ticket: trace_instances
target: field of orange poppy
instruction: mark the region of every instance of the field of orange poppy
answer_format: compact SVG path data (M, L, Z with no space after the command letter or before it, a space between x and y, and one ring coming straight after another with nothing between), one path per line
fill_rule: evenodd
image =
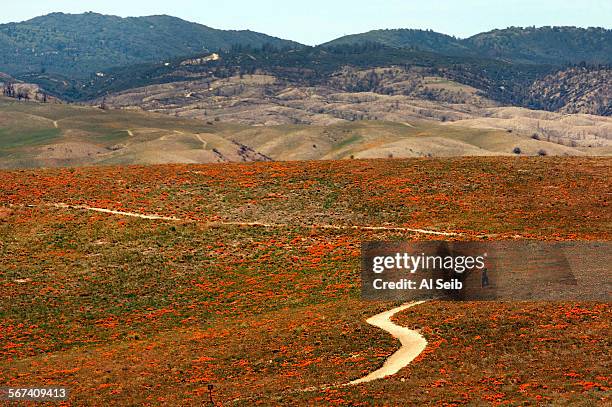
M612 214L609 206L611 158L482 158L355 160L335 161L105 167L0 171L0 382L9 387L66 386L71 392L67 405L188 405L208 403L211 395L217 405L302 404L325 405L465 405L596 405L610 402L610 303L585 302L427 302L396 315L394 322L419 330L429 343L415 361L392 377L353 386L339 386L378 368L399 345L390 335L364 322L367 318L396 304L359 300L360 246L364 240L477 240L530 239L558 241L610 241Z

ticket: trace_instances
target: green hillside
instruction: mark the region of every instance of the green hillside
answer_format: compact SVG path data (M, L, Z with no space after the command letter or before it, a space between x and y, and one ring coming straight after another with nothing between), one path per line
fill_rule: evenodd
M431 31L403 29L391 30L378 30L342 37L323 45L330 46L375 43L393 47L411 47L447 55L464 56L477 56L504 60L521 63L542 64L554 64L559 65L584 62L595 64L605 64L612 63L612 30L601 28L549 27L534 28L509 27L510 28L481 33L466 39L460 39Z
M0 71L15 75L31 72L45 72L71 76L83 77L99 70L114 66L121 66L150 61L159 61L164 58L181 55L188 55L228 48L236 44L258 46L269 44L279 47L288 46L294 47L300 44L250 31L229 31L219 30L165 15L157 16L123 18L92 13L74 15L59 13L54 13L23 22L0 25Z
M517 62L558 64L587 62L607 64L612 63L612 30L600 28L553 27L529 28L512 27L502 30L495 30L485 33L478 34L465 40L466 44L480 52L481 56L502 59L509 59Z
M333 40L322 46L336 46L361 44L369 42L380 44L391 47L404 48L410 47L419 49L425 51L440 53L446 55L462 56L467 55L475 55L476 53L458 39L454 37L429 30L401 29L387 29L383 30L373 30L366 33L349 35Z

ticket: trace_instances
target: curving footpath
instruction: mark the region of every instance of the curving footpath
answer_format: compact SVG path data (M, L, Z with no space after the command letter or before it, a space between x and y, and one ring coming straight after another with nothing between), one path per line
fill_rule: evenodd
M401 347L385 361L382 367L361 378L339 385L333 385L318 387L310 387L298 391L309 391L361 384L393 375L409 364L427 347L427 340L417 331L397 325L390 320L395 314L420 304L426 301L418 301L404 304L400 306L373 316L367 319L366 322L387 332L400 341ZM100 212L118 215L135 217L153 220L187 221L179 218L150 214L143 214L92 207L81 205L70 205L63 203L49 204L57 208L77 209ZM420 233L453 236L457 233L387 226L366 226L312 225L317 228L327 229L346 229L410 231ZM280 228L289 226L284 224L269 224L257 222L210 222L209 225L232 225L245 226L276 227Z
M330 225L324 224L322 225L306 225L304 226L322 229L345 230L352 230L390 231L407 232L445 236L458 236L462 233L447 232L394 226L372 226L350 225ZM134 217L151 220L160 220L188 222L193 220L170 217L154 214L143 214L132 212L93 207L82 205L71 205L63 203L46 204L56 208L84 210L99 212L129 217ZM253 227L276 228L286 228L292 226L288 224L255 222L227 221L214 221L205 223L210 226L242 226Z
M421 334L414 330L397 325L391 321L392 316L404 310L423 303L425 301L420 301L405 304L401 306L378 314L366 320L366 322L388 332L400 341L401 347L386 360L381 368L359 379L354 380L344 385L354 385L379 379L393 375L413 361L425 348L427 344L426 340Z
M98 208L81 205L70 205L62 203L58 203L49 205L57 208L74 209L78 209L111 214L130 217L134 217L151 220L160 220L177 221L181 221L181 219L173 217L169 217L158 215L154 215L142 214L131 212L120 211L102 208Z

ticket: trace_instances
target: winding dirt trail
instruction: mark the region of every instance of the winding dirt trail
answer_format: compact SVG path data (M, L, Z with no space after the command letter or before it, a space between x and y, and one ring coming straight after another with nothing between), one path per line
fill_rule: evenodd
M394 226L372 226L350 225L332 225L325 224L321 225L304 225L307 227L338 230L360 230L383 231L400 231L445 236L457 236L462 234L451 232L444 232L424 229L400 227ZM126 211L120 211L94 207L83 205L71 205L63 203L48 204L55 208L76 209L99 212L131 217L153 220L161 220L189 222L194 220L170 217L154 214L144 214ZM251 222L230 221L216 221L205 223L210 226L245 226L271 228L286 228L296 226L287 224L277 223Z
M426 301L417 301L404 304L400 306L384 312L375 315L365 320L369 324L375 326L387 332L400 341L401 345L399 349L386 359L382 367L361 378L345 383L323 385L315 386L283 392L283 394L293 394L328 390L361 384L391 376L395 374L408 365L424 350L427 345L426 339L418 332L405 327L399 326L392 322L391 319L394 315L405 310L425 302ZM238 398L231 401L232 403L243 402L251 399Z
M386 331L399 340L401 344L401 348L387 358L382 367L359 379L353 380L345 385L354 385L379 379L393 375L413 361L425 348L427 344L426 340L421 334L414 330L397 325L390 320L395 314L415 306L423 303L424 301L411 302L376 315L366 320L366 322L381 329Z
M397 325L390 319L396 314L412 307L416 306L426 301L414 301L375 315L367 319L366 322L387 332L400 341L401 345L399 349L386 359L382 366L378 369L361 378L342 384L311 387L300 390L303 392L329 389L356 385L384 378L395 374L408 365L426 348L428 342L418 331Z
M305 388L297 391L305 392L356 385L384 378L395 374L410 363L427 347L427 340L417 331L396 324L390 319L396 314L426 301L418 301L404 304L400 306L375 315L367 319L366 322L387 332L400 341L401 347L386 359L382 367L361 378L346 383ZM151 214L144 214L78 205L69 205L64 203L48 204L56 208L85 210L152 220L185 221L190 220ZM457 233L398 227L374 226L313 225L313 227L325 229L339 229L386 230L405 231L450 236L457 236ZM228 225L284 228L291 226L286 224L272 224L257 222L209 222L210 225Z
M202 144L202 149L205 149L208 143L207 142L207 141L202 138L201 135L196 133L196 134L193 135L197 138L198 142L199 140Z
M62 203L58 203L49 205L57 208L74 209L79 209L112 214L131 217L136 217L144 219L155 220L182 221L182 219L177 218L173 217L169 217L158 215L153 215L141 214L130 212L119 211L102 208L98 208L81 205L70 205Z

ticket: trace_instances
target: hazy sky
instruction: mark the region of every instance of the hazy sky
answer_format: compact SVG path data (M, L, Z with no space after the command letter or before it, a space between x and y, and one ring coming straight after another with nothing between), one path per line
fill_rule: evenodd
M295 2L284 0L106 0L10 0L1 6L0 22L22 21L36 16L56 11L75 13L91 11L122 16L137 16L157 14L167 14L221 29L248 29L312 45L322 43L345 34L358 33L380 28L413 28L430 29L452 35L464 37L495 28L514 26L572 25L585 27L592 26L612 28L612 0L306 0Z

